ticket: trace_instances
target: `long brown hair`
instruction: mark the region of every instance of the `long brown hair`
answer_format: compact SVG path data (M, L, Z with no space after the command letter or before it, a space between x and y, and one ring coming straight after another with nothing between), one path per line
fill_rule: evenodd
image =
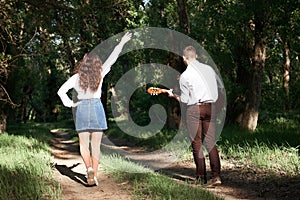
M79 64L78 67L79 81L79 85L86 93L86 91L89 87L91 91L94 92L97 90L100 84L102 78L101 74L102 68L102 62L98 55L94 53L88 53L87 55L86 53L82 60Z

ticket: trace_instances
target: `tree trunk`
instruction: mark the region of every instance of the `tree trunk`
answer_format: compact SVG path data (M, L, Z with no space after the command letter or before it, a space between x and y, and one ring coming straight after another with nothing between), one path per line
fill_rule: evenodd
M254 11L254 17L251 24L250 29L254 34L253 49L250 55L250 60L252 68L251 69L252 75L250 85L250 87L245 96L246 100L245 103L246 103L244 111L242 114L241 123L241 128L254 132L257 126L261 96L263 75L266 57L266 38L264 35L265 28L268 21L268 12L265 11L270 7L268 1L253 0L249 3L256 8Z
M266 53L266 48L265 39L261 37L263 35L261 34L256 34L256 40L254 50L254 54L252 60L253 71L252 76L250 91L248 93L246 97L246 106L244 111L242 115L241 123L241 127L242 129L246 129L252 132L256 129L257 125L258 118L259 112L259 108L261 96L262 85L263 71L265 63Z
M6 131L6 122L7 124L6 119L7 117L3 110L4 109L1 109L0 118L0 134Z
M180 31L181 31L186 34L189 34L190 32L190 28L189 24L187 8L186 4L186 0L177 0L178 10L179 21L180 27Z
M285 91L286 99L286 108L289 109L290 107L289 90L290 73L290 51L288 42L285 42L285 49L284 53L285 57L284 69L283 78L283 87Z
M167 123L167 127L172 129L179 128L182 124L181 120L180 122L181 117L180 108L178 102L174 101L175 100L170 99L168 103L167 113L168 117ZM180 25L179 30L184 33L189 34L190 33L190 29L189 25L187 8L186 4L186 0L177 0L178 9L179 23ZM178 55L177 55L170 53L169 56L168 61L168 65L172 67L180 73L181 73L185 70L184 64L182 58ZM173 40L174 40L172 33L171 32L170 39L171 42L170 45L174 44ZM173 89L177 91L179 87L177 84ZM176 47L171 45L171 49L175 49Z

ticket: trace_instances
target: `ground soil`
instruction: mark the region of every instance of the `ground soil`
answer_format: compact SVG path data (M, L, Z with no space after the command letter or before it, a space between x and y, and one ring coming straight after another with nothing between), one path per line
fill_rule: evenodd
M98 174L99 186L93 187L87 187L85 178L86 170L82 160L79 154L79 148L77 143L73 141L71 137L66 133L58 131L52 131L53 136L52 145L53 163L55 167L54 174L55 179L61 184L62 190L63 200L77 200L96 199L123 200L132 199L131 192L132 188L127 182L121 183L114 180L101 166ZM300 199L300 178L289 177L284 174L272 175L261 170L253 170L251 167L247 168L232 163L226 159L222 159L222 185L211 189L207 189L216 195L222 197L226 200L247 199L255 200L266 199ZM186 180L190 180L194 177L195 167L192 160L185 160L187 161L175 162L170 165L159 170L160 173L163 173L175 180L184 184L188 184ZM119 147L128 151L140 152L140 149L131 145L127 145L126 142L119 140L114 140L114 144L119 143ZM102 143L105 143L106 139L104 136ZM156 159L151 155L148 159ZM145 160L145 155L142 156Z
M53 164L56 170L54 170L54 178L60 183L62 191L62 199L65 200L121 200L127 200L132 199L132 195L130 193L130 186L126 183L118 183L114 181L112 177L107 173L104 170L101 165L97 177L100 185L91 187L86 185L86 169L81 157L79 153L79 147L77 143L73 141L71 137L66 133L58 131L53 131L52 133L53 137L52 142L52 146Z

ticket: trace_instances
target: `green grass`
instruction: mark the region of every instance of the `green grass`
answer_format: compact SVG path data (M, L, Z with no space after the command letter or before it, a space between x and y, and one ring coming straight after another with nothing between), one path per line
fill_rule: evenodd
M57 129L69 132L76 139L77 135L74 129L72 121L65 121L56 123L30 123L26 124L10 125L8 130L9 134L4 134L0 135L0 187L1 199L58 199L61 193L59 185L52 180L50 156L48 143L51 137L49 130L53 129ZM279 117L275 119L266 121L258 126L257 130L253 133L242 131L236 126L225 126L218 144L222 159L235 164L240 169L258 169L265 172L268 176L279 175L284 175L292 177L300 177L299 167L300 163L299 158L300 132L298 131L300 127L299 119L288 120L286 117ZM107 171L113 175L119 182L129 181L133 188L132 192L134 199L197 199L199 196L202 199L218 199L218 198L202 188L196 188L187 183L177 182L167 176L143 167L124 158L108 153L102 157L101 162L105 167ZM153 151L162 147L169 143L177 132L164 129L154 137L146 138L135 138L122 132L114 122L109 121L109 129L106 134L112 137L122 138L128 140L137 146ZM192 158L191 148L186 141L181 144L177 143L167 146L170 150L178 152L181 156L182 160Z
M236 165L237 169L242 169L258 171L263 171L270 180L275 176L280 177L284 176L293 177L298 179L300 176L300 172L299 168L300 164L299 154L300 136L300 131L298 131L300 127L299 119L290 120L286 117L280 117L266 121L258 126L257 130L253 133L243 131L236 125L225 126L218 144L222 160L226 160ZM183 186L173 181L168 177L157 174L147 174L147 176L138 174L124 173L118 176L124 177L123 180L130 179L134 187L134 192L136 199L147 197L151 199L196 199L193 195L195 189L185 185ZM114 137L121 137L130 141L143 148L156 149L161 148L169 142L176 133L173 131L163 130L154 137L145 139L132 137L121 131L112 120L108 134ZM186 155L181 157L183 159L192 159L192 153L188 143L181 146L175 144L169 148L173 148L181 155ZM171 196L178 191L183 191L183 197L179 194ZM120 168L125 167L121 164ZM203 194L198 195L203 197Z
M229 160L240 166L256 168L266 171L270 174L284 174L290 176L299 176L300 172L299 168L300 162L299 154L300 140L300 131L299 133L300 124L296 121L280 118L278 119L270 120L259 126L254 133L240 130L237 126L229 126L225 127L222 133L220 142L218 143L220 151L224 158Z
M105 164L106 163L110 163L104 168L111 174L113 174L114 179L119 182L129 181L133 188L132 195L133 193L133 199L139 200L140 199L171 200L172 199L183 200L181 199L190 200L198 199L201 197L202 200L214 200L223 199L213 195L212 193L199 187L194 187L187 183L183 183L177 182L166 176L143 167L137 164L128 161L121 157L114 155L104 155L101 162ZM127 173L133 170L134 168L137 172L135 173ZM110 166L116 166L113 168Z
M233 145L229 143L220 146L220 150L222 155L228 160L239 166L246 168L254 168L258 169L263 170L272 174L283 174L287 175L292 176L300 175L299 170L299 166L300 162L298 152L296 148L288 146L280 146L276 145L270 146L264 143L260 143L256 142L252 144L246 142L238 144Z
M48 144L50 138L49 131L45 128L40 127L36 124L28 123L30 124L24 125L20 124L15 126L10 126L13 134L3 133L5 134L0 134L0 184L0 199L6 200L8 199L13 200L52 199L59 199L61 192L60 186L53 180L52 175L51 157Z

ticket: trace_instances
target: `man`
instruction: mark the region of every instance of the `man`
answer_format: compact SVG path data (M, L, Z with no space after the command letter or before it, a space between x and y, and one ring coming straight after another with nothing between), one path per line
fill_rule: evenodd
M176 98L179 101L187 105L186 112L186 121L190 139L192 143L193 155L196 168L196 183L206 184L207 187L213 187L221 184L220 169L221 168L219 154L216 145L215 133L216 131L216 114L214 105L218 98L217 74L215 72L210 66L200 63L197 59L196 49L192 46L187 46L183 52L183 58L184 62L187 66L187 69L181 74L179 83L181 92L180 96L174 95L171 89L168 96ZM204 143L209 155L211 171L211 179L207 182L207 177L205 159L202 146Z

